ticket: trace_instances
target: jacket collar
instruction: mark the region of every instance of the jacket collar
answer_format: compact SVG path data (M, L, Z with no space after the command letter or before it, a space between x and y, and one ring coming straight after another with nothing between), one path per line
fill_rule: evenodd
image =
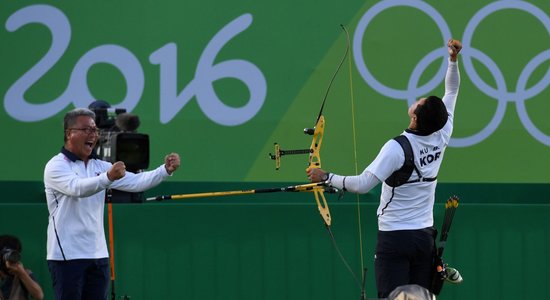
M73 162L74 162L81 159L78 157L73 153L68 150L63 146L60 152L66 156L67 158ZM89 157L89 159L97 159L99 158L95 152L93 150L91 154Z

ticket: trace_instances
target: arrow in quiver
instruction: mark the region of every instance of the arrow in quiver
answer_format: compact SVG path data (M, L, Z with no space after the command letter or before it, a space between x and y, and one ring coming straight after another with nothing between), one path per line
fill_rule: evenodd
M435 252L434 263L434 274L432 279L431 292L438 296L442 288L444 282L447 277L447 266L443 262L442 258L445 246L452 223L456 209L459 203L459 198L456 196L452 196L446 201L445 206L445 210L444 219L442 225L440 239L436 246Z

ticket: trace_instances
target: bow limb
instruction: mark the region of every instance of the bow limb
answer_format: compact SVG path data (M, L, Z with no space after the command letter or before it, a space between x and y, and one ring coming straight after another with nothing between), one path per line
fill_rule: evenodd
M313 190L316 202L317 203L319 212L324 221L327 227L331 225L331 217L330 213L326 199L324 195L324 189L321 187L315 187Z

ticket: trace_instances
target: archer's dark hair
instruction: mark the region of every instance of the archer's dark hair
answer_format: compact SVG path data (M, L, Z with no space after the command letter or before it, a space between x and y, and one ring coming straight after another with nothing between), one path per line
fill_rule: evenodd
M6 248L13 249L11 250L16 250L21 253L22 251L22 245L20 241L17 237L10 235L1 235L0 238L0 250Z
M444 103L439 97L435 96L429 96L422 105L418 105L415 112L417 119L417 129L420 133L425 134L431 134L443 128L446 123L448 119L448 114Z

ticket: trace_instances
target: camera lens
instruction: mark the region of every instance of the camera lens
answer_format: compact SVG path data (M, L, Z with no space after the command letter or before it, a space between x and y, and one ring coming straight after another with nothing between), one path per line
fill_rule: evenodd
M20 260L20 254L18 251L9 249L5 254L4 256L4 260L9 262L12 263L18 263Z

